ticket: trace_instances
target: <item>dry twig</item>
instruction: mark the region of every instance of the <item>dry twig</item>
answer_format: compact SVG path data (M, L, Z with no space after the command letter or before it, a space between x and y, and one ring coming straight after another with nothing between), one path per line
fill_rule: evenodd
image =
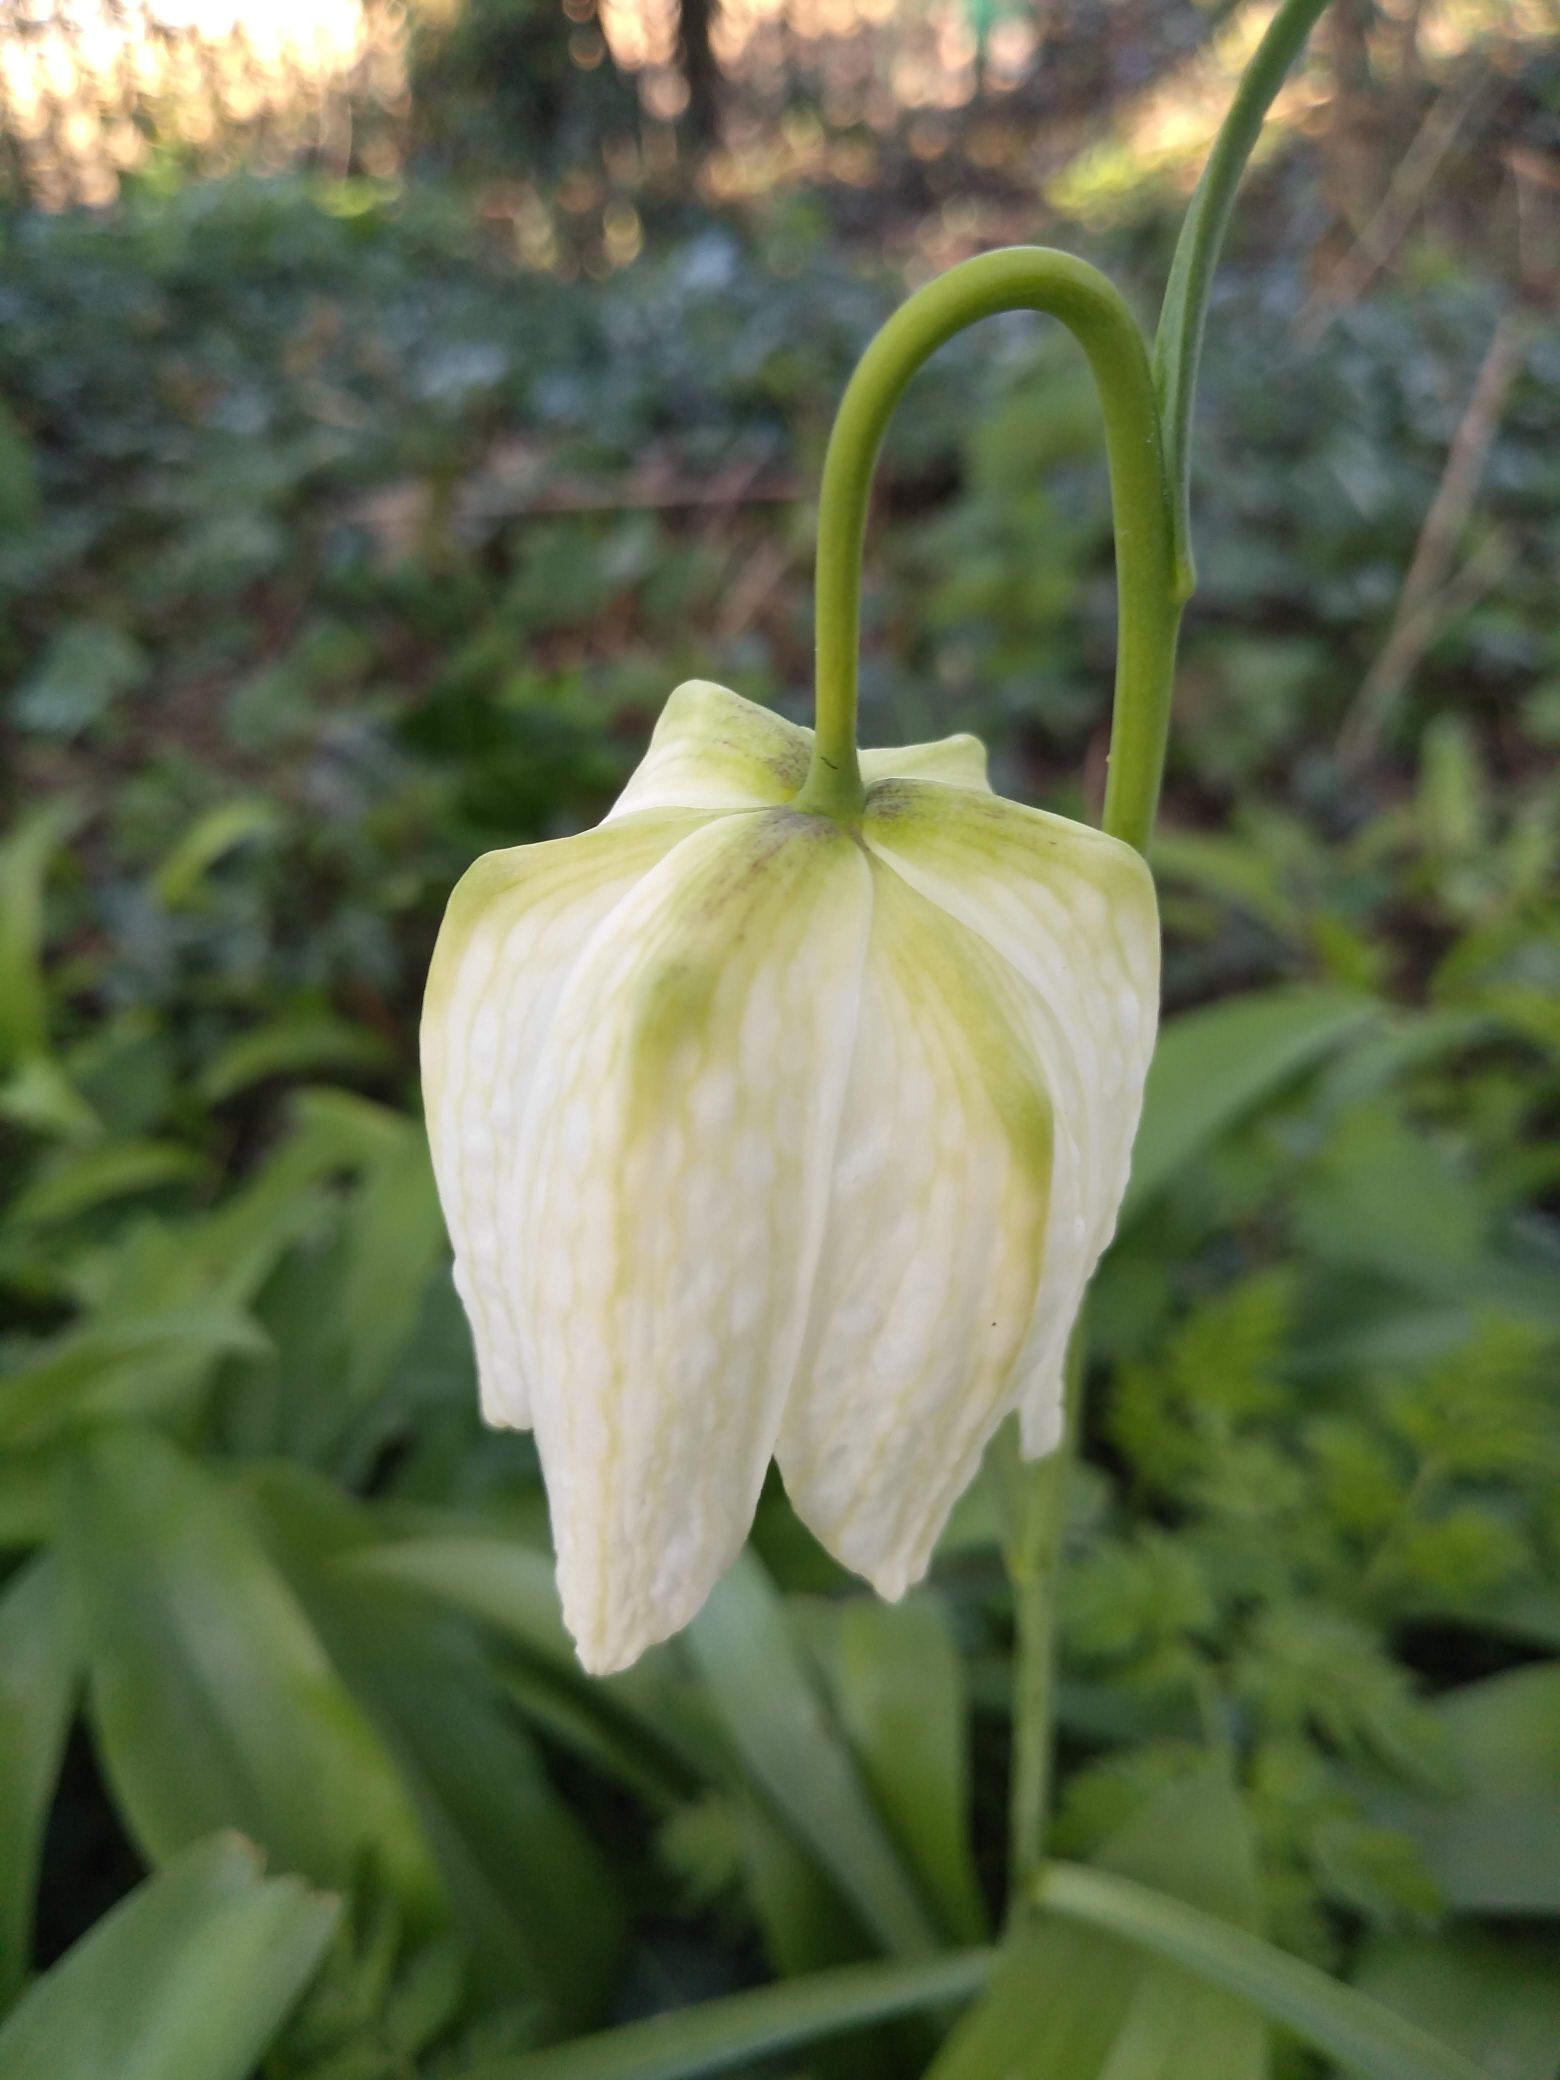
M1521 366L1524 329L1519 315L1508 310L1497 323L1448 453L1445 468L1423 523L1383 649L1362 684L1339 736L1339 756L1345 766L1357 766L1373 754L1386 724L1416 666L1452 615L1463 611L1486 592L1509 560L1505 549L1487 544L1452 577L1458 541L1468 520L1512 384Z
M1300 318L1301 336L1310 342L1318 338L1339 311L1356 301L1389 260L1404 237L1457 136L1484 93L1488 76L1480 73L1460 93L1444 90L1431 106L1400 161L1378 207L1361 228L1352 247L1309 298Z

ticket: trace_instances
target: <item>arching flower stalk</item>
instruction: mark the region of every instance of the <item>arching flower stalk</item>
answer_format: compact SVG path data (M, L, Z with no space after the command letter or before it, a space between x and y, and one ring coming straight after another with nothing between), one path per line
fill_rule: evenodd
M1155 1026L1159 958L1153 885L1139 854L1113 837L993 796L974 738L863 755L860 810L846 821L801 804L813 737L718 687L694 681L673 693L644 761L602 827L579 837L488 855L453 895L431 973L422 1035L429 1129L490 1422L535 1428L549 1491L564 1613L587 1669L617 1670L691 1618L744 1541L771 1455L800 1516L838 1559L894 1598L924 1573L940 1530L996 1426L1016 1408L1030 1456L1056 1445L1066 1338L1120 1204Z
M894 1598L924 1574L941 1528L999 1422L1016 1409L1027 1455L1050 1452L1062 1431L1062 1364L1083 1293L1119 1210L1156 1022L1159 941L1152 883L1140 856L1159 784L1177 616L1186 585L1146 348L1122 300L1099 273L1067 255L1022 247L964 262L911 299L879 334L850 383L831 439L819 508L817 735L701 681L677 689L627 790L597 831L480 859L454 894L435 954L422 1029L429 1134L490 1421L535 1428L548 1489L564 1614L588 1670L617 1670L691 1619L745 1538L771 1456L801 1517L836 1557ZM1102 395L1116 518L1120 644L1105 833L995 797L974 738L859 755L855 742L858 575L871 470L893 404L931 351L974 318L1015 307L1053 312L1083 345Z

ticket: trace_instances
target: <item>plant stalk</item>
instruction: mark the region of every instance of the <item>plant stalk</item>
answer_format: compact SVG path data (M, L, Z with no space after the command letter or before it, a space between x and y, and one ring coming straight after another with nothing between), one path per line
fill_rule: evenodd
M1103 828L1140 851L1148 849L1161 787L1179 619L1195 583L1189 524L1190 438L1198 366L1213 276L1241 178L1270 106L1328 0L1282 0L1234 96L1178 238L1150 366L1142 335L1119 293L1100 272L1072 256L1040 247L1010 248L965 260L909 298L879 332L853 374L830 436L820 497L816 590L817 724L812 765L795 806L849 820L865 800L856 745L861 567L873 470L891 413L920 366L948 339L985 316L1022 308L1048 313L1068 326L1089 360L1104 414L1114 519L1118 600L1117 666ZM1011 1449L1006 1465L1009 1568L1016 1626L1010 1839L1012 1904L1030 1899L1045 1858L1054 1772L1055 1620L1070 1466L1082 1415L1084 1331L1081 1317L1068 1349L1063 1442L1031 1472Z
M1164 755L1175 644L1184 590L1174 546L1173 507L1146 344L1126 304L1105 275L1076 257L1041 247L1014 247L980 255L951 269L914 294L879 331L851 377L830 437L820 495L816 590L817 646L817 727L812 767L795 806L847 818L858 814L863 797L856 746L861 563L873 469L890 416L911 379L936 349L970 325L998 312L1027 309L1055 316L1074 334L1089 361L1103 408L1114 513L1118 593L1118 648L1105 827L1142 850L1152 827Z
M1329 0L1282 0L1241 79L1185 216L1173 258L1155 341L1153 367L1162 420L1168 472L1173 491L1176 551L1189 599L1195 583L1189 516L1190 443L1194 396L1212 281L1240 182L1268 111Z

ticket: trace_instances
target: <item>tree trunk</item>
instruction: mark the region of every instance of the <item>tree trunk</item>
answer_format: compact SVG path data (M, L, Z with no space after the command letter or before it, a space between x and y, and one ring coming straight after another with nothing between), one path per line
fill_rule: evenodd
M699 150L709 147L718 137L720 76L712 45L712 31L719 0L679 0L679 54L688 96L686 119L688 132Z

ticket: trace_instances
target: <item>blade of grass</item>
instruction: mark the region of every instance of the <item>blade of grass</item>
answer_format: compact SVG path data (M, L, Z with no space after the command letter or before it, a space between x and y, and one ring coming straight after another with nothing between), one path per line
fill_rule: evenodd
M1045 1869L1032 1894L1038 1906L1139 1946L1226 1989L1366 2080L1489 2080L1479 2067L1389 2009L1254 1935L1150 1887L1107 1871L1054 1862Z
M986 1982L995 1953L977 1948L919 1961L848 1966L778 1986L758 1989L634 2023L541 2052L492 2061L459 2076L459 2080L686 2080L726 2071L851 2030L968 1999Z
M829 1716L794 1634L784 1603L751 1551L741 1555L688 1630L686 1644L706 1683L709 1698L757 1790L795 1837L817 1857L885 1950L906 1957L937 1949L937 1933L925 1904L864 1783L854 1758Z

